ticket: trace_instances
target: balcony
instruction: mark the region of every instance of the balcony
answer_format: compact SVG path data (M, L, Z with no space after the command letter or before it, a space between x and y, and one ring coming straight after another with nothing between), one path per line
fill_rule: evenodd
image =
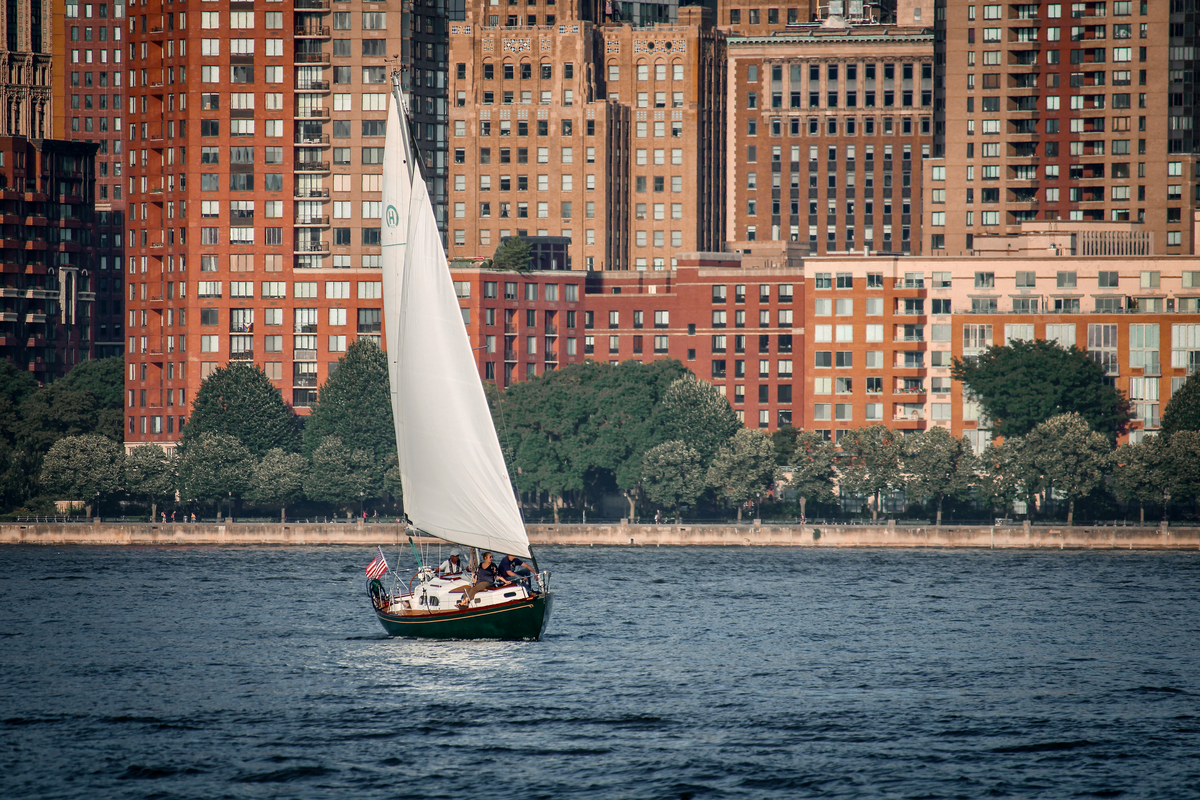
M298 226L330 226L330 218L328 215L324 216L312 216L307 215L303 216L297 216L293 223Z
M294 53L294 63L301 64L330 63L330 53L319 52L321 53Z
M321 134L319 135L297 135L294 140L295 144L301 146L326 146L330 144L330 138L329 134Z
M254 327L253 323L243 324L230 323L229 328L229 333L252 333Z
M25 315L25 322L30 323L45 323L47 320L47 315L43 313L32 312Z
M294 245L294 253L330 253L330 244L326 241L311 241L305 242L297 241Z
M254 357L253 351L239 351L230 353L230 361L252 361Z
M328 188L319 188L315 189L311 188L296 187L294 191L294 198L299 199L328 199L330 195Z
M0 311L0 322L19 322L19 313L15 311Z
M545 335L557 335L558 331L557 325L548 322L545 326Z
M922 335L898 335L893 338L895 343L909 342L910 343L924 343L925 341Z
M294 164L294 172L313 172L326 173L330 172L330 161L296 161Z
M297 25L294 29L294 36L297 38L331 38L331 30L328 26L314 25Z
M301 92L328 92L332 89L330 82L326 80L306 80L297 82L296 91Z
M307 12L324 11L329 12L331 5L329 0L294 0L293 7L295 11Z
M328 119L330 116L330 109L322 107L314 108L309 108L297 107L294 111L294 119Z
M504 361L517 361L517 356L515 350L506 349L504 352Z

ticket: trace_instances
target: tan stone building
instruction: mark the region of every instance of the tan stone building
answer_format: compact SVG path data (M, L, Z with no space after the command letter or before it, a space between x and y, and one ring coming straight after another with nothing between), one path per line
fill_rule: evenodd
M7 5L7 13L0 18L0 27L4 34L0 42L0 73L3 77L0 96L3 100L3 116L0 122L0 135L23 136L32 139L51 138L53 109L51 99L53 49L52 44L52 13L50 0L11 0Z
M497 25L486 7L468 7L466 24L450 26L450 53L454 71L450 91L449 253L452 258L490 256L504 237L519 235L569 238L569 269L666 270L679 250L718 249L724 234L724 37L712 29L705 8L679 8L679 24L637 28L626 25L600 26L559 13L555 25Z
M954 0L940 6L935 24L940 82L935 101L934 158L926 163L927 252L957 255L970 253L975 235L1002 232L1025 221L1100 221L1140 223L1151 235L1154 254L1194 253L1193 210L1196 206L1196 61L1191 17L1162 2L978 3Z

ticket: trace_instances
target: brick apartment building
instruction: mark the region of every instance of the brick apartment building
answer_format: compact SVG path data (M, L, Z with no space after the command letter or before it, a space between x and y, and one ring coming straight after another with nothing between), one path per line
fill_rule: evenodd
M817 24L790 25L784 34L729 38L729 115L727 158L732 167L728 194L729 240L801 242L812 255L865 249L902 253L920 253L922 232L922 161L931 153L933 80L933 34L921 28L874 25L851 26L833 18Z
M402 12L377 3L309 0L263 5L157 1L130 18L128 73L128 213L126 241L128 397L126 444L176 441L190 402L206 374L233 359L257 362L301 414L314 401L317 388L355 336L381 336L380 236L382 159L391 67L388 58L399 48ZM420 72L421 86L437 84L438 77Z
M666 270L679 250L718 249L723 242L725 169L723 161L725 38L712 29L707 8L678 8L678 24L638 28L625 25L596 26L561 7L529 8L528 19L510 15L503 26L491 6L468 7L465 25L451 25L452 83L449 255L468 258L490 256L502 238L514 235L568 238L570 268L594 270Z
M938 3L935 27L939 81L935 102L934 158L926 163L927 252L968 255L977 236L1035 220L1137 222L1152 235L1156 253L1195 253L1193 210L1198 206L1196 162L1197 69L1192 4L1127 0L1068 3Z
M94 253L93 206L95 144L5 136L0 137L0 320L0 356L29 371L39 382L48 382L63 375L91 354L94 286L97 279Z
M1098 238L1108 250L1137 249L1141 235L1131 226L1058 223L1027 225L1019 236L980 238L977 256L961 258L847 255L803 258L798 245L755 246L750 253L680 253L677 269L661 273L599 272L588 274L582 296L571 272L498 273L455 269L463 305L483 377L504 386L583 359L613 362L674 357L720 389L746 424L772 430L786 424L821 432L834 441L846 430L877 422L902 431L944 427L981 450L992 437L976 401L949 377L952 359L974 356L992 344L1038 338L1080 347L1103 365L1111 381L1130 398L1135 416L1129 438L1136 440L1158 429L1163 404L1200 364L1200 257L1096 255Z
M93 357L100 358L118 356L124 353L123 260L125 206L123 176L124 63L127 27L124 3L53 0L53 56L56 67L52 72L52 135L63 140L97 143L95 198L96 210L91 238L96 272L91 286L95 294L93 325Z

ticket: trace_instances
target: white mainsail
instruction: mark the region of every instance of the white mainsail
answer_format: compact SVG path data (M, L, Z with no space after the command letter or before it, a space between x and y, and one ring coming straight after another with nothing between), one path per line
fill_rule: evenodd
M514 496L447 264L444 250L423 177L407 146L408 130L402 119L404 109L393 95L397 113L389 114L383 178L384 227L382 233L385 296L384 313L389 353L389 366L405 512L419 530L465 546L529 557L528 539Z

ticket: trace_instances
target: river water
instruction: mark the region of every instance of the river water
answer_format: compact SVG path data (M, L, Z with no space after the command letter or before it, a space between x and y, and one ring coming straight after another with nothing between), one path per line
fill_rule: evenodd
M544 548L538 557L554 574L555 614L545 639L538 643L422 642L385 638L365 598L363 569L374 553L367 548L7 548L0 550L0 791L3 798L462 798L479 794L498 798L1091 797L1196 798L1200 793L1200 559L1197 553L800 550L768 548Z

